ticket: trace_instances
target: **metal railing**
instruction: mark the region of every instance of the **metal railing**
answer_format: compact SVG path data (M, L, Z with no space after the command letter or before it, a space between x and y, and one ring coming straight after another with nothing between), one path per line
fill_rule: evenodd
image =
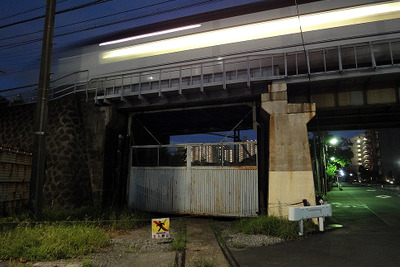
M61 77L51 82L50 99L57 99L68 95L77 93L82 92L87 92L87 87L89 79L89 70L84 70L82 71L78 71Z
M325 78L332 75L341 75L345 73L364 72L372 73L379 69L383 73L387 71L400 72L400 39L387 40L335 46L305 50L296 46L297 51L274 53L274 49L250 54L243 54L215 59L215 57L200 61L187 61L160 68L137 69L119 74L89 79L89 71L78 71L60 78L52 82L51 91L51 99L56 99L71 94L85 92L87 97L89 92L94 93L96 102L101 104L101 100L105 101L112 100L127 100L124 98L133 96L143 100L149 97L156 96L160 97L167 93L173 92L181 95L194 90L204 92L207 88L218 87L224 90L229 89L229 85L236 84L242 84L250 87L251 82L284 79L288 82L298 82L306 78L319 77ZM0 105L36 102L37 90L33 84L29 86L16 88L0 91Z
M158 145L136 146L132 146L132 166L149 167L156 167L165 166L169 167L186 166L189 164L188 160L190 160L190 166L258 166L257 149L257 141L248 141L246 142L211 143L176 144L166 145Z
M224 90L231 84L243 84L249 87L252 81L285 79L295 81L300 78L305 78L336 74L341 74L348 72L363 71L367 70L374 71L378 68L386 69L400 66L400 40L387 40L385 41L368 42L356 44L313 49L291 52L263 54L243 55L221 59L197 62L192 62L172 67L142 70L110 76L93 79L89 82L88 90L95 90L95 99L119 99L124 100L125 97L136 96L140 99L152 95L161 96L165 93L174 91L179 94L183 94L187 91L196 89L202 92L208 87L220 86Z
M89 79L89 73L88 69L83 71L78 71L61 77L55 80L51 81L50 86L49 96L50 100L58 99L64 97L68 95L82 92L86 92L86 95L88 95L87 87ZM34 103L37 101L38 93L38 84L31 85L13 88L0 91L0 106L4 106L19 105L29 103Z

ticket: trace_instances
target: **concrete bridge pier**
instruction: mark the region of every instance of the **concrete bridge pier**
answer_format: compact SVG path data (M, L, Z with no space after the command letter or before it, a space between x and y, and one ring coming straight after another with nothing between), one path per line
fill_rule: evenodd
M290 104L287 100L287 87L285 83L273 83L269 89L269 93L262 94L262 109L270 115L269 122L269 155L268 174L268 214L272 215L288 217L288 207L293 206L305 199L312 205L315 205L315 193L312 168L307 129L307 123L315 116L316 110L315 104L308 103L296 104Z

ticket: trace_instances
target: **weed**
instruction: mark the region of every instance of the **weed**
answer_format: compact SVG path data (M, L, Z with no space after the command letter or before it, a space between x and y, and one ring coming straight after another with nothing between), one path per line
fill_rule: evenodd
M247 245L244 244L239 242L235 242L230 245L234 248L238 249L242 249L247 248Z
M133 253L140 249L140 246L138 244L134 244L128 245L130 244L125 244L124 247L125 247L124 250L125 253Z
M42 261L76 257L80 257L95 250L100 247L105 246L109 243L109 239L104 230L98 228L90 225L71 225L57 224L53 225L43 224L39 224L33 227L27 224L20 224L15 229L5 231L0 233L0 259L8 260L11 259L15 260L20 259L31 261Z
M33 263L29 263L13 262L9 261L6 266L11 267L32 267L33 265Z
M41 261L79 257L94 251L98 248L109 244L109 237L106 233L106 230L124 230L137 228L145 223L150 218L150 214L124 209L116 209L100 210L89 207L81 207L83 208L71 209L47 208L43 210L43 222L35 223L29 220L29 213L27 213L0 218L0 260L18 260Z
M267 216L263 215L255 218L246 218L242 219L235 224L235 227L237 230L246 234L262 234L279 237L288 240L297 239L299 238L298 231L298 222L292 221L286 220L288 219L272 216ZM305 233L309 232L315 228L315 225L306 221L304 225Z
M187 222L188 221L184 220L182 227L179 229L173 241L170 245L171 249L175 251L183 252L185 250L186 242L186 230Z
M209 260L203 259L199 260L198 260L194 262L194 267L216 267L217 265L213 262Z
M91 261L87 259L85 259L84 261L83 259L82 266L83 267L92 267L93 265Z

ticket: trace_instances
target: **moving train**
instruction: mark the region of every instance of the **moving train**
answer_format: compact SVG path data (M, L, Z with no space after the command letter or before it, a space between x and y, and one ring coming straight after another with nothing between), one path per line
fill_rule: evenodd
M147 70L182 64L190 64L212 59L225 60L241 55L259 55L271 53L281 53L323 47L398 38L400 37L400 1L384 1L360 0L326 1L309 1L297 6L291 1L262 1L254 4L162 22L135 28L90 40L85 40L57 55L54 65L55 79L74 72L88 71L88 76L83 75L82 80L117 75L134 71ZM154 78L148 75L147 79Z

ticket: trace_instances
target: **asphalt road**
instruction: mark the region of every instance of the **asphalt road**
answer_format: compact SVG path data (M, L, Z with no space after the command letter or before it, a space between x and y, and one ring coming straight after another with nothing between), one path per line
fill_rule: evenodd
M241 266L400 266L400 196L396 193L390 193L379 189L358 185L345 185L342 192L335 188L328 194L328 201L333 207L333 216L326 221L327 230L322 233L317 233L306 239L278 244L271 246L232 251L233 255ZM336 224L343 225L339 228L331 226Z

